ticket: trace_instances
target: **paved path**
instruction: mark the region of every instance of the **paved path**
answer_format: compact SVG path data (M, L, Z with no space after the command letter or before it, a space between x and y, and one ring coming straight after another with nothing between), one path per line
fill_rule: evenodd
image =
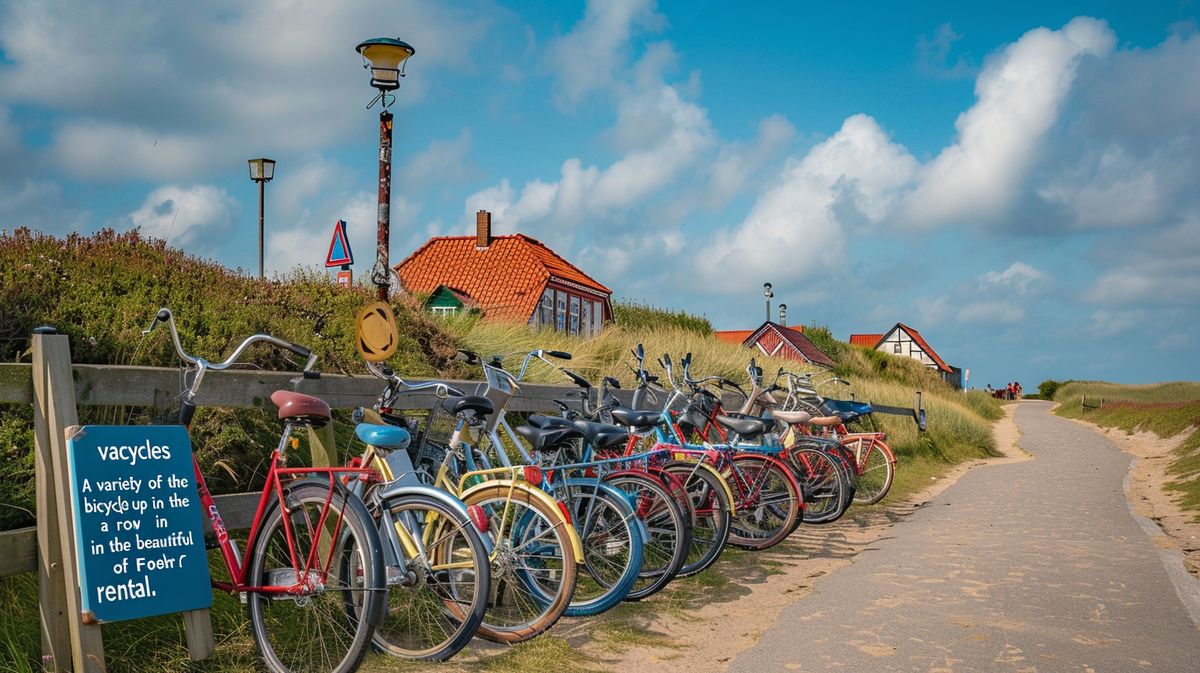
M1035 460L976 468L861 554L853 564L817 581L813 594L788 607L758 645L730 662L731 673L796 670L882 673L887 671L1044 673L1156 671L1182 673L1200 672L1200 633L1148 534L1130 512L1122 487L1131 459L1098 433L1050 414L1048 403L1024 402L1014 415L1022 434L1019 443Z

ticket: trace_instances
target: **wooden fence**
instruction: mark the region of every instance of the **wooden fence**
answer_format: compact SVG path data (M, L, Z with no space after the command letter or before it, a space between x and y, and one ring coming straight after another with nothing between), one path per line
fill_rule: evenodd
M51 670L105 671L100 625L83 624L75 575L76 564L73 532L63 525L71 520L64 429L78 424L77 406L161 407L180 393L180 370L168 368L71 364L67 336L39 334L33 336L33 364L0 364L0 404L31 404L34 409L37 505L37 526L0 532L0 577L26 572L39 572L39 598L44 661ZM198 405L239 408L270 407L269 394L280 389L291 389L296 372L241 371L210 371L196 400ZM373 376L322 375L320 379L302 381L298 389L326 400L334 410L373 405L384 384ZM524 384L506 408L515 412L557 412L556 399L565 399L578 387ZM260 492L216 496L226 527L233 529L249 527ZM190 654L194 660L205 657L213 648L206 610L184 616ZM397 409L429 409L438 400L433 394L415 393L401 396ZM310 436L326 453L325 461L332 455L332 434ZM453 381L449 384L472 393L479 382Z

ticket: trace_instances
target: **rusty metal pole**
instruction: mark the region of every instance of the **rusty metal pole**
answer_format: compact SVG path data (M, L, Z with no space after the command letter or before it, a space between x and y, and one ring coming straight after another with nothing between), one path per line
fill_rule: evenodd
M391 171L393 115L384 109L380 114L380 143L379 166L377 246L377 259L373 274L373 281L377 286L379 300L387 302L390 283L389 252L390 206L390 177Z
M264 210L265 180L257 180L259 187L258 237L259 267L259 279L264 280Z

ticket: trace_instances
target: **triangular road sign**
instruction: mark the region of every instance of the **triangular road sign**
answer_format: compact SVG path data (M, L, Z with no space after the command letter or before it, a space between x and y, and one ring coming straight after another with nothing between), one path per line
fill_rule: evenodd
M335 225L332 239L329 248L325 265L327 267L335 267L353 264L353 258L352 253L345 230L346 224L344 221L338 220Z

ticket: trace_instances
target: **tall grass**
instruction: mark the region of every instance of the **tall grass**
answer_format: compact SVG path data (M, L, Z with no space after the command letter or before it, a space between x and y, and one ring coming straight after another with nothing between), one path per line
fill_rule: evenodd
M1175 478L1163 488L1178 493L1181 507L1196 512L1200 521L1200 382L1176 382L1140 385L1074 381L1059 386L1054 399L1060 403L1055 412L1065 417L1085 419L1102 426L1119 428L1128 432L1147 431L1164 438L1191 431L1175 450L1175 457L1168 467L1168 472ZM1086 394L1089 408L1081 406Z

